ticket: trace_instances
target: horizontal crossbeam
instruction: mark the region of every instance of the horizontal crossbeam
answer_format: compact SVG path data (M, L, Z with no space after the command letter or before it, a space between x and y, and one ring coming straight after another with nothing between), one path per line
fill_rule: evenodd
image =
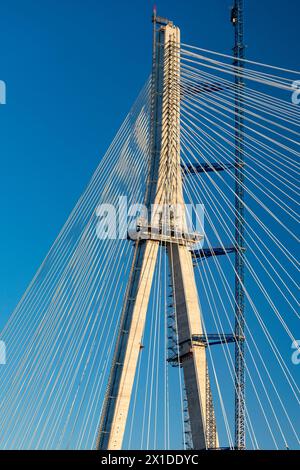
M201 342L206 346L211 346L219 344L230 343L234 343L237 341L242 341L245 339L242 337L237 337L237 336L233 334L218 333L216 334L199 335L194 337L193 336L193 340Z
M238 166L236 164L232 163L228 163L210 162L206 163L202 162L200 163L184 164L184 163L181 165L183 170L184 175L193 175L198 173L217 172L235 168Z
M227 86L225 88L222 84L218 83L202 82L201 83L190 85L184 85L184 83L181 87L181 97L199 95L197 94L207 93L211 93L223 91L225 89L232 88Z
M245 337L239 337L231 333L227 334L223 333L218 333L214 334L209 334L193 335L192 339L192 343L195 345L206 347L227 343L235 343L238 341L244 341ZM184 361L188 360L192 355L192 351L191 350L184 354L178 356L178 354L168 358L167 361L168 362L175 366L181 365Z
M231 246L232 247L222 247L208 248L204 248L192 251L192 257L197 260L214 256L226 255L227 254L233 253L237 251L235 247Z
M203 239L203 234L199 233L192 232L185 232L175 227L162 224L158 226L147 224L142 224L138 221L136 227L127 233L127 239L136 240L153 240L158 241L161 243L174 243L180 245L191 246L198 243Z

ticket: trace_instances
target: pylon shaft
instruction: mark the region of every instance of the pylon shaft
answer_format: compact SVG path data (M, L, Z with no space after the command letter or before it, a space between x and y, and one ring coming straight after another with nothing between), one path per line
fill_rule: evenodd
M150 168L145 201L151 215L151 227L160 230L163 222L161 208L168 208L168 226L174 231L186 234L186 227L180 158L180 30L171 24L166 24L158 30L158 40L155 44L155 61L153 70L152 123L152 135ZM157 255L160 242L150 239L137 241L115 352L99 429L97 448L116 450L121 449L144 327ZM179 341L179 356L185 359L182 364L190 418L193 446L197 449L207 449L206 436L206 401L209 384L207 373L206 351L204 343L197 341L196 337L202 334L201 313L194 274L191 254L186 244L170 235L170 239L163 238L166 244L174 293Z
M170 244L168 251L170 266L172 277L175 301L179 349L179 357L182 358L182 362L191 430L193 445L194 449L205 449L208 447L206 431L206 418L207 410L206 403L209 380L207 380L207 372L206 349L204 343L195 339L203 333L201 322L201 313L193 269L191 254L186 246L174 245Z
M114 358L102 414L97 442L97 448L102 449L121 450L122 444L130 402L131 395L139 353L141 348L141 342L145 324L146 315L159 244L160 243L150 240L141 243L137 243L133 264L121 320L119 335L116 346Z

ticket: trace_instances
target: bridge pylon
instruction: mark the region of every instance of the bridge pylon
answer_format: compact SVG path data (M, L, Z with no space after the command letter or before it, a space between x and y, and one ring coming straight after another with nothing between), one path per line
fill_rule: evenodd
M135 243L135 250L121 317L114 355L99 427L97 442L97 449L120 450L122 445L145 323L159 246L166 246L174 300L175 313L178 335L178 361L183 370L193 449L202 449L218 447L218 441L207 365L206 350L207 343L203 340L202 315L194 273L192 256L190 248L202 238L203 234L189 233L187 226L182 185L182 171L180 159L180 30L169 21L154 14L153 21L154 28L153 47L151 155L145 200L145 204L151 216L150 223L141 219L139 223L139 236Z

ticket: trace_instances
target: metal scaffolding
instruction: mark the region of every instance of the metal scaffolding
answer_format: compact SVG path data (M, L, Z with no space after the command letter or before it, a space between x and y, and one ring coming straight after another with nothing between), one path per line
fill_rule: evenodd
M243 0L235 0L231 16L231 20L234 27L235 44L234 48L235 92L235 203L235 241L236 245L235 256L235 336L240 339L235 343L235 445L236 449L245 449L245 378L244 355L245 306L244 293L244 253L245 249L244 230L244 161L243 155L244 135L243 96L244 78L243 80L244 49L243 34L244 30L243 19Z

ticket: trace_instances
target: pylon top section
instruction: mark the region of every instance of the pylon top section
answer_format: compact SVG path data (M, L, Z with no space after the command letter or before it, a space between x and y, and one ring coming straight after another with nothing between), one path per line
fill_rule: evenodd
M173 22L169 20L168 19L157 15L156 7L153 8L152 22L155 23L162 25L168 25L173 26Z
M180 160L180 30L170 20L157 16L154 9L153 16L153 61L152 84L152 115L151 166L147 195L147 207L151 206L151 226L160 229L161 224L166 226L170 233L180 233L180 238L195 243L194 238L188 234L182 184L182 174Z

